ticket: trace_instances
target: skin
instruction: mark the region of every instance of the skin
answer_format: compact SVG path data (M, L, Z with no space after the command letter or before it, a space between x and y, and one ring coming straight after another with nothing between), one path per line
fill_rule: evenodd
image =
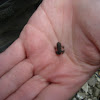
M100 0L43 0L42 4L41 4L37 10L32 16L22 31L19 37L6 51L0 54L0 100L56 100L69 100L81 87L94 73L96 71L100 68L100 12ZM54 46L59 40L65 46L65 51L63 55L57 56L55 52Z

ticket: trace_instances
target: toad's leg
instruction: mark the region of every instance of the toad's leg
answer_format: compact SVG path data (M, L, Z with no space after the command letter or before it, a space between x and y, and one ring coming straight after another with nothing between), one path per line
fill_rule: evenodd
M66 51L64 50L60 51L62 52L62 54Z
M63 48L64 48L64 46L60 46Z

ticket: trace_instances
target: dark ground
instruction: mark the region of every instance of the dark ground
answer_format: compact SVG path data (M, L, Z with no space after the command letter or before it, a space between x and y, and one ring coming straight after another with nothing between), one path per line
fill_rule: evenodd
M42 1L43 0L0 0L0 52L2 52L12 43L17 39L21 31L31 16L37 8Z

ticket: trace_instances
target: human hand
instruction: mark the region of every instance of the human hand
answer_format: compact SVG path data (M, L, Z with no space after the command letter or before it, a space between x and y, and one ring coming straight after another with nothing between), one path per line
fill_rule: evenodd
M0 54L0 100L40 100L69 100L78 90L91 76L99 67L100 61L100 53L96 51L100 50L98 45L95 43L100 43L99 39L100 35L98 34L99 30L97 30L95 35L96 39L95 38L93 39L98 41L98 42L94 42L90 41L92 38L87 37L89 32L88 31L92 34L90 26L86 31L86 28L82 27L80 27L82 23L85 24L82 20L84 19L85 15L81 17L82 16L78 16L81 12L81 8L78 12L78 8L77 4L84 4L84 2L88 2L86 0L82 3L78 0L74 1L68 0L44 0L37 10L30 19L26 26L25 26L18 39L4 52ZM65 48L65 53L61 55L56 55L54 47L59 40ZM90 17L86 16L88 17L84 20L90 19ZM91 22L90 20L87 22Z

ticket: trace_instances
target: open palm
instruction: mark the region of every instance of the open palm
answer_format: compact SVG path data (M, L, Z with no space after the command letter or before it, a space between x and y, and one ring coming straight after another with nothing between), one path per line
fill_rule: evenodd
M75 93L85 82L92 74L87 73L91 70L93 74L93 72L99 67L95 67L91 69L90 69L90 65L82 63L82 61L79 61L77 57L74 55L75 50L77 54L77 48L81 45L80 43L78 47L77 46L73 46L73 42L76 37L77 39L77 34L73 35L73 16L72 1L70 0L44 0L37 10L32 16L27 24L22 31L20 36L19 37L6 51L1 54L0 55L0 100L5 100L3 99L10 100L69 100ZM55 52L55 48L57 44L58 40L63 45L65 50L64 54L58 55ZM83 66L84 66L89 69L84 69ZM84 63L84 61L86 60L82 59ZM78 84L77 88L75 86ZM84 44L83 42L83 46L84 48Z

